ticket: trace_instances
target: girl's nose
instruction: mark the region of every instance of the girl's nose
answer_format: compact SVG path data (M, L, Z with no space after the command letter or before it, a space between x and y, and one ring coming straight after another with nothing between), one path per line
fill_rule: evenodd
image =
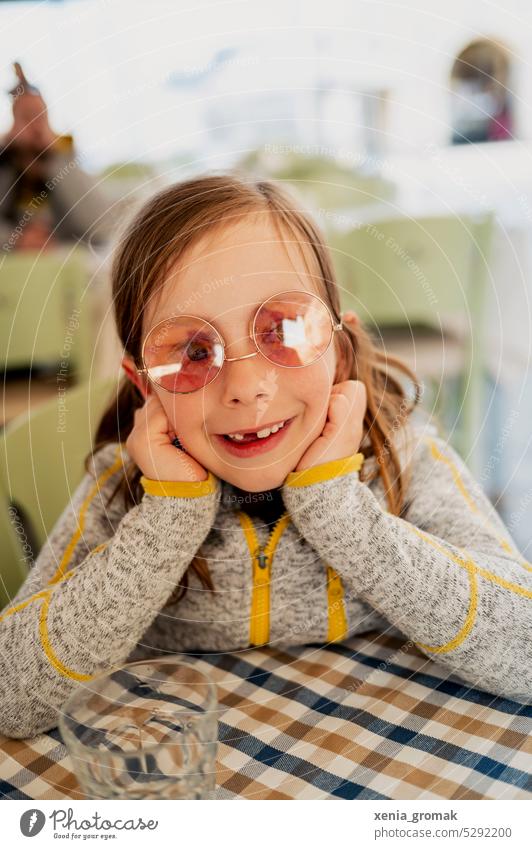
M247 346L247 352L241 347L242 352L238 357L234 351L232 356L226 358L222 371L219 377L222 387L222 404L229 406L234 406L240 403L248 406L260 401L264 402L274 396L277 389L277 371L271 363L265 359L255 347L251 350L252 342Z

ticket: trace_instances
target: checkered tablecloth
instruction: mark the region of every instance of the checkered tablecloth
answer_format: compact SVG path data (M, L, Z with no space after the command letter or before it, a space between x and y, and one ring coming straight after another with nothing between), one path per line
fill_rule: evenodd
M272 646L233 653L202 654L188 653L217 684L219 708L219 737L216 796L220 799L446 799L520 799L532 797L532 707L465 686L402 639L371 631L341 643L278 649ZM0 737L0 797L7 799L84 799L57 728L28 741Z

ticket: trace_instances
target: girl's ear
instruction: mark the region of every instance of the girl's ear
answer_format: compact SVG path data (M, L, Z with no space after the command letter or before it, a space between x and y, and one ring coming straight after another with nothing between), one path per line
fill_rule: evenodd
M152 391L148 381L144 374L139 374L135 364L131 357L125 355L122 360L122 367L128 378L138 389L145 400Z
M358 315L352 310L349 310L341 313L339 313L343 323L350 325L352 328L356 328L360 324L360 320Z
M351 369L348 364L343 345L339 345L336 351L336 368L334 384L349 379ZM360 320L357 314L351 310L340 313L340 317L344 326L348 326L351 331L355 332L360 324Z

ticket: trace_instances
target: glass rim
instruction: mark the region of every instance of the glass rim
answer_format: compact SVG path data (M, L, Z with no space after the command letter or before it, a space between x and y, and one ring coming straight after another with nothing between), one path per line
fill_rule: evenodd
M138 371L145 373L150 381L163 390L172 394L189 394L204 389L214 381L220 373L226 360L225 352L227 347L220 331L208 320L188 313L177 313L159 321L149 330L143 341L141 353L142 368ZM267 360L278 367L290 369L305 368L319 361L327 352L332 342L335 331L343 329L342 317L337 324L330 308L321 296L316 293L303 290L285 290L271 296L260 304L249 322L249 338L253 340L257 353L261 353ZM156 329L181 317L195 319L199 322L212 328L220 341L223 353L223 359L222 364L215 374L213 378L196 389L185 392L174 391L165 387L150 375L150 369L146 364L144 355L147 341ZM255 330L256 321L262 307L272 300L288 294L304 295L318 300L325 309L330 321L330 333L326 346L316 359L309 363L297 366L280 364L272 360L263 353L256 341Z
M144 664L156 662L171 665L177 665L195 669L201 677L205 679L207 685L208 705L203 715L215 712L217 722L216 707L218 703L216 683L205 673L197 669L196 665L187 661L175 660L171 658L154 658L134 661L123 664L119 664L110 670L100 673L92 678L89 683L97 682L109 677L114 673ZM99 750L86 744L72 733L67 723L67 717L69 713L69 709L82 692L86 692L87 688L82 690L78 687L70 695L60 708L58 725L63 741L67 744L67 738L77 746L90 751L99 752ZM168 748L173 744L165 743L157 743L146 747L127 752L115 752L106 749L103 753L109 753L112 757L125 758L135 757L139 752L149 754ZM179 712L186 712L185 708Z

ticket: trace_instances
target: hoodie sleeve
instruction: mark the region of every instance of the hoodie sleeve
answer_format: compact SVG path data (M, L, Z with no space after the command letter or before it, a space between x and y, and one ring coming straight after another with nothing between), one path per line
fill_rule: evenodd
M527 702L532 698L532 568L520 555L507 529L457 452L434 433L420 436L411 455L412 475L407 493L407 507L402 518L385 511L369 487L358 478L364 457L361 453L288 476L283 485L283 499L297 528L326 562L333 566L347 587L374 608L417 645L420 651L475 688Z
M107 507L107 498L119 481L124 461L120 446L108 446L93 458L95 475L87 474L63 513L13 602L0 614L0 731L9 737L30 737L56 726L59 709L77 685L126 660L176 586L210 530L216 514L220 493L220 481L210 472L207 481L179 483L142 480L145 492L139 504L117 518L115 506Z

